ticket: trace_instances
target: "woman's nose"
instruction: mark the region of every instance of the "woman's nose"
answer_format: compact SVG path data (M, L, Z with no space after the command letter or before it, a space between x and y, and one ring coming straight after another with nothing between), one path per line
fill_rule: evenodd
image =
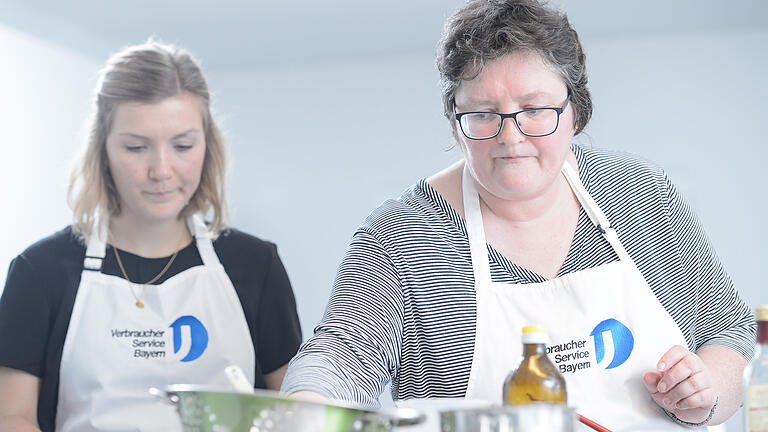
M169 178L171 175L170 156L165 149L159 148L153 154L150 162L149 171L150 178L157 180L163 180Z
M526 136L520 131L519 127L515 118L510 117L503 119L500 132L497 137L497 141L505 143L516 143L525 140Z

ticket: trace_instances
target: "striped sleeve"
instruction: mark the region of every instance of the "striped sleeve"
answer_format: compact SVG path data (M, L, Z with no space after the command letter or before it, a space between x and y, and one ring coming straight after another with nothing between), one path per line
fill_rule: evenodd
M322 320L315 329L315 334L301 349L298 355L291 361L282 385L281 391L289 393L305 390L315 392L334 399L352 401L368 406L379 407L378 397L397 369L402 338L403 308L401 284L391 261L377 239L368 232L358 231L352 240L338 270L333 291Z
M739 296L730 277L725 270L700 222L670 180L665 175L667 198L667 216L676 234L675 244L682 259L683 273L688 280L685 286L695 291L692 320L693 348L697 350L707 345L718 345L727 347L740 353L747 359L751 359L754 353L754 345L756 329L753 315L747 304ZM672 301L676 307L684 306L678 301Z

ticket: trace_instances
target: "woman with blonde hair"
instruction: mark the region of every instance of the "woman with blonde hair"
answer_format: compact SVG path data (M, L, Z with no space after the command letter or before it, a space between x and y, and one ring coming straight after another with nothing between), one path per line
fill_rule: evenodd
M69 200L75 218L72 225L32 245L12 261L0 304L0 430L110 430L132 428L140 430L180 430L180 424L171 407L153 400L146 390L174 383L225 384L224 367L238 364L256 387L279 389L287 363L299 347L301 336L293 292L275 245L226 226L224 142L211 114L209 89L197 63L185 50L152 41L125 49L111 57L100 76L89 138L70 179Z

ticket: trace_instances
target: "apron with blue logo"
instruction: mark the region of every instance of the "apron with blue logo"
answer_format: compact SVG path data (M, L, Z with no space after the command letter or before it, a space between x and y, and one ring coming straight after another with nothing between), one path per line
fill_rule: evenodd
M656 431L691 430L673 422L651 398L642 381L643 374L655 370L662 355L674 345L688 346L684 336L670 315L660 303L627 253L606 217L585 189L573 168L565 161L562 172L588 216L619 257L619 261L571 273L540 283L521 284L497 283L491 280L487 248L477 190L465 166L462 183L465 216L474 274L477 308L477 324L473 358L466 397L501 402L503 382L508 373L516 367L522 355L521 330L525 325L539 324L546 326L550 341L548 345L549 357L566 379L568 405L584 416L614 431ZM582 424L582 430L591 430Z
M203 265L190 268L168 279L161 284L147 286L141 299L146 307L139 309L125 278L100 273L106 249L106 224L96 224L88 245L82 274L62 354L56 426L57 431L180 431L181 424L172 406L148 394L149 387L163 388L171 384L195 384L228 385L224 369L230 365L239 365L251 383L255 380L255 351L243 310L234 288L216 254L208 231L200 216L196 215L187 220L190 231L194 236Z

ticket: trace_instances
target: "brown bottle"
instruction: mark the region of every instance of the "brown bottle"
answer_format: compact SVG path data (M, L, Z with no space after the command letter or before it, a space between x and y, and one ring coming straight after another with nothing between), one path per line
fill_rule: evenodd
M522 329L523 357L517 369L509 374L505 380L503 388L503 403L507 405L516 405L527 404L538 401L552 402L566 404L567 400L565 379L547 356L546 349L547 334L544 326L527 326Z

